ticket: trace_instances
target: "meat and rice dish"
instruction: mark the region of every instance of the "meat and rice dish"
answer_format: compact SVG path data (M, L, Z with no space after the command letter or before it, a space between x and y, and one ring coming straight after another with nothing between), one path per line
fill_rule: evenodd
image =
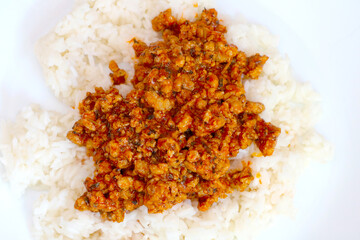
M284 58L277 48L277 39L261 26L250 23L238 16L227 16L210 0L95 0L77 0L73 10L50 32L37 42L36 51L46 83L57 98L66 105L66 112L55 109L48 111L37 105L32 105L21 111L14 122L8 121L1 125L0 138L0 161L4 168L4 175L14 189L23 192L27 189L43 190L34 205L31 228L34 239L92 239L96 240L121 239L250 239L271 222L276 214L294 215L292 203L297 178L307 163L317 160L328 159L331 155L331 147L314 128L319 112L319 97L308 84L298 81L293 77L288 59Z

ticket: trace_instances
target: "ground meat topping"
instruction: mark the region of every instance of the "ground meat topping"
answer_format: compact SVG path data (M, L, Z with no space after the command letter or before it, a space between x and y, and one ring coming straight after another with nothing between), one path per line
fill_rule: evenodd
M160 213L187 199L198 200L198 210L205 211L220 198L224 198L234 190L244 191L254 178L249 164L243 163L243 169L228 171L230 164L229 158L237 155L239 149L245 149L254 142L265 157L273 153L280 129L262 119L259 115L265 108L263 104L246 100L243 79L257 79L268 57L258 54L248 57L225 39L226 27L220 24L215 9L204 10L199 18L193 22L183 19L178 20L172 16L170 9L159 14L152 22L154 31L162 31L163 40L148 45L137 39L133 39L133 46L137 60L134 77L131 81L135 88L124 99L114 87L107 90L96 88L94 93L87 93L86 97L79 105L81 119L76 122L67 136L73 143L86 147L88 155L93 157L96 169L93 177L85 180L86 192L75 201L75 209L99 212L104 219L120 222L124 219L125 213L144 205L148 208L148 213ZM109 67L112 72L110 76L114 85L125 83L127 75L125 71L119 68L115 61L111 61Z

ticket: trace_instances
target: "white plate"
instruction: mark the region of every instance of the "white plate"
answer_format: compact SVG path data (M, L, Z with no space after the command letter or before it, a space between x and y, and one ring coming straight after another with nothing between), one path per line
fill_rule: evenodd
M335 145L335 159L327 164L313 163L299 180L295 201L298 212L296 218L278 217L272 227L260 234L258 239L360 239L360 173L360 159L358 155L360 130L360 18L358 12L360 8L360 2L355 0L332 1L328 0L298 0L294 1L278 0L271 1L261 0L254 1L218 0L218 11L234 15L241 14L251 21L265 26L272 32L280 37L280 50L289 56L296 76L301 80L310 82L323 98L324 115L318 126L318 130ZM73 0L18 0L16 1L3 1L0 10L0 29L2 30L0 44L0 117L10 119L23 107L31 103L39 103L47 109L62 109L63 107L45 86L41 71L33 52L33 47L36 40L51 29L71 8ZM31 239L29 229L31 222L30 215L31 202L25 202L13 195L6 184L0 182L0 239L23 240Z

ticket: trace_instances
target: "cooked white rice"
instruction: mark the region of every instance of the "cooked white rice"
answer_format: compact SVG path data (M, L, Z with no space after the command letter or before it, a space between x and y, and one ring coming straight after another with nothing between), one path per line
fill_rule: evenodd
M249 55L259 52L270 57L260 78L245 83L246 95L249 100L263 102L267 108L260 116L283 129L274 154L269 157L251 157L251 153L258 151L254 145L246 150L241 150L237 158L233 160L233 166L239 165L240 160L252 160L253 175L260 173L261 177L255 179L247 192L235 192L225 199L221 200L206 212L199 212L195 203L188 200L161 214L149 214L144 206L126 215L124 222L118 223L101 220L99 215L87 211L81 212L74 209L74 202L85 190L83 183L84 179L93 173L93 161L86 157L85 149L80 148L66 139L66 134L78 117L76 111L69 108L68 114L44 111L38 106L27 107L18 116L16 122L4 122L1 129L0 150L2 154L1 160L6 170L6 177L12 185L21 191L27 188L42 187L48 191L39 198L34 209L33 221L34 235L36 239L227 239L247 239L259 230L259 226L266 226L277 213L293 214L292 202L295 182L299 174L309 161L328 159L331 155L331 147L313 128L319 114L319 97L308 84L297 82L292 76L289 61L281 56L277 49L277 39L265 29L242 20L231 19L220 14L220 18L225 19L224 23L228 28L227 39ZM172 8L173 14L191 19L205 7L213 7L212 3L206 0L181 0L177 1L163 0L80 0L76 5L75 9L59 23L53 31L38 42L37 49L38 58L43 68L46 81L56 96L70 106L75 106L95 86L109 87L111 83L109 79L108 62L113 59L130 74L130 79L133 72L133 61L134 53L128 41L134 36L148 43L160 39L159 34L154 32L151 27L151 19L165 9ZM124 95L131 89L131 85L121 86L121 91ZM193 7L196 2L199 7Z

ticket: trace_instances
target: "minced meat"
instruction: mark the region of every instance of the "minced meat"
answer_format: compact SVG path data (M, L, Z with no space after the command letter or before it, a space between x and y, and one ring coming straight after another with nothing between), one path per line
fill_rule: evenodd
M93 157L96 169L93 177L85 180L86 192L75 201L75 209L99 212L104 219L119 222L123 221L125 213L144 205L148 208L148 213L160 213L187 199L198 200L198 210L206 211L212 204L235 190L244 191L254 178L249 163L243 163L243 169L229 171L230 162L229 158L237 155L239 149L245 149L254 142L265 157L273 153L280 131L278 127L264 121L259 115L265 108L262 103L246 101L243 79L257 79L268 57L258 54L248 57L234 45L227 43L224 36L227 28L219 23L215 9L204 10L199 18L193 22L183 19L178 20L172 16L170 9L161 13L152 20L153 30L162 32L163 40L148 45L138 39L133 39L133 46L137 60L135 67L135 75L131 82L135 88L124 99L114 86L107 90L96 88L94 93L89 93L79 106L81 116L67 136L73 143L86 147L88 155ZM112 72L110 76L114 85L124 83L128 74L111 61L109 67Z

